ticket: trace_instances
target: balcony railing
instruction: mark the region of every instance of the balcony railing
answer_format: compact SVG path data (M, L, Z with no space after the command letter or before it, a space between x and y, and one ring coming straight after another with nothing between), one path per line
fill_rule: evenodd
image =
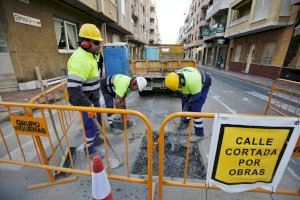
M224 33L226 29L226 24L224 21L223 23L219 23L214 25L210 27L207 27L203 28L202 33L203 36L206 37L211 36L217 33Z
M251 15L247 14L249 15L246 15L238 19L233 21L230 23L230 27L240 24L249 20L249 16Z
M210 19L212 17L219 12L219 11L224 10L229 8L229 3L230 5L231 0L220 0L218 1L214 1L214 3L207 9L206 16L206 20Z

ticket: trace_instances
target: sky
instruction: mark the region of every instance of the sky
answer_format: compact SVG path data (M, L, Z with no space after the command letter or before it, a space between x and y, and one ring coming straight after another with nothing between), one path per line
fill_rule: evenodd
M179 32L179 28L184 24L185 15L183 14L188 14L188 9L190 4L190 0L156 0L157 13L159 29L161 41L161 43L168 44L175 44L178 37Z

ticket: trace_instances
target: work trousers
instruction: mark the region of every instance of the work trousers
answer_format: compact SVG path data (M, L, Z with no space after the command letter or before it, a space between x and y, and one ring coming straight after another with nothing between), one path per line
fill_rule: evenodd
M87 112L82 112L82 116L83 118L85 131L86 137L87 146L89 151L89 153L93 153L95 151L94 148L94 142L96 139L96 137L100 137L100 135L98 133L97 127L92 118L89 118ZM100 107L100 104L99 99L93 102L94 107ZM97 113L97 120L101 125L101 114L99 113Z
M202 71L202 76L204 76L206 77L201 79L204 80L202 89L199 93L192 95L186 95L182 97L182 110L184 111L197 112L201 112L203 106L206 100L211 84L211 78L207 73L203 72ZM202 118L195 118L193 122L194 122L194 126L195 134L198 136L204 136L203 122ZM190 119L186 118L185 117L184 122L188 123Z

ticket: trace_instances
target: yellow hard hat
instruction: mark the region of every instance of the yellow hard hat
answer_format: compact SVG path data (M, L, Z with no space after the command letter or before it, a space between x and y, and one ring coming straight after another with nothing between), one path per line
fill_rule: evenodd
M101 41L103 40L101 36L101 34L98 28L93 24L92 24L87 23L82 25L79 32L79 36L84 38L91 39L97 41Z
M179 86L179 77L177 73L173 72L172 72L168 74L165 79L165 83L166 87L174 91L178 90Z

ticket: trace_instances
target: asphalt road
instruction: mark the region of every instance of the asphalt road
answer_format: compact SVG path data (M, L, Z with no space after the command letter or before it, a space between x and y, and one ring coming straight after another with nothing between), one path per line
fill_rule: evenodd
M28 168L17 166L10 166L0 163L0 199L91 199L91 190L90 177L80 177L77 182L54 187L31 191L26 190L25 187L29 184L46 181L45 172L41 170ZM263 114L265 110L269 93L269 89L261 87L228 77L211 72L209 72L212 77L212 84L207 101L203 108L203 112L219 113L246 114ZM180 98L172 96L157 94L145 97L141 97L136 93L132 93L128 96L127 105L129 109L136 110L146 115L151 122L154 130L158 130L160 124L164 117L173 112L180 111L181 107ZM146 191L144 187L137 185L132 189L131 185L121 182L111 181L114 195L116 199L145 199ZM280 184L280 188L287 188L291 189L300 187L300 159L292 158L290 161ZM200 191L193 189L184 189L176 187L177 188L166 188L165 193L165 199L205 199L204 189ZM251 193L233 194L229 194L219 191L208 191L208 199L271 199L270 195L266 194L255 194ZM14 156L21 159L21 155L10 123L6 122L0 125L4 134L7 139L10 150L14 152ZM34 147L28 138L21 138L22 142L25 146L24 150L29 156L32 161L36 160ZM205 120L206 150L204 154L208 155L209 144L213 120ZM135 118L137 122L133 132L141 132L144 128L140 121ZM296 197L291 197L273 195L273 199L300 199ZM0 157L5 157L5 151L1 142L0 151ZM171 130L178 121L178 120L168 124L167 130ZM134 154L137 143L132 143L129 150ZM120 143L119 138L114 138L112 142ZM103 106L103 99L101 103Z

